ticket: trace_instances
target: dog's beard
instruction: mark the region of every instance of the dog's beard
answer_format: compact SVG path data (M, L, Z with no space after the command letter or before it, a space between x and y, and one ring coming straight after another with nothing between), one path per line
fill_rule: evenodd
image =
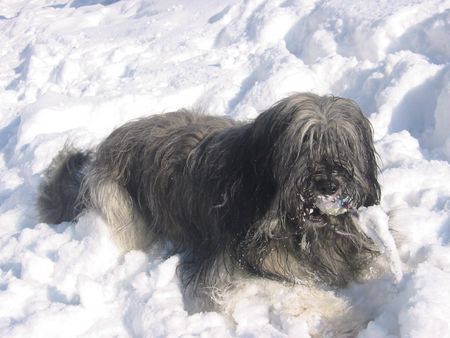
M371 240L359 230L356 220L358 208L364 204L369 193L351 173L359 169L355 169L341 175L333 175L333 179L338 183L336 188L332 192L324 193L322 188L318 187L314 178L317 172L312 174L309 170L303 179L297 179L297 185L291 184L289 192L296 195L297 206L293 204L294 198L286 199L292 203L285 204L289 209L286 225L288 229L297 235L293 242L293 247L308 275L312 276L313 280L323 282L329 285L343 286L349 281L355 279L358 273L377 252Z

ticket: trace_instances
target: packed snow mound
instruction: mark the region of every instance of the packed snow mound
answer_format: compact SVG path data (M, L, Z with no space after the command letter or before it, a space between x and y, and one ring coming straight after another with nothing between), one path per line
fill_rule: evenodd
M357 328L358 337L450 337L450 159L450 0L349 1L241 0L158 1L144 0L19 0L0 2L0 228L0 337L307 337L316 335L324 320L350 308L369 324ZM381 171L382 201L370 217L376 220L378 234L391 259L384 272L376 273L364 283L337 291L294 289L255 281L246 285L224 312L189 313L176 273L177 255L164 260L162 251L120 253L115 246L103 221L95 214L84 215L77 224L50 225L37 222L35 209L36 189L43 172L55 154L67 143L82 147L92 147L122 123L141 116L189 107L248 121L287 94L304 91L348 97L356 101L373 124ZM392 238L386 230L387 223L394 229Z

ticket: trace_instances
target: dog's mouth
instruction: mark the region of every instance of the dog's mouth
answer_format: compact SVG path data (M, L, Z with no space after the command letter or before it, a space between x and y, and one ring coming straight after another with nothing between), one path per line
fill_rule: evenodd
M307 219L312 222L314 223L318 223L323 222L324 218L325 216L326 218L326 214L322 213L322 212L316 205L312 205L306 209L307 211Z
M328 219L347 213L351 208L348 197L343 198L339 196L317 196L314 202L306 206L305 210L305 214L307 221L315 226L323 226L328 223Z

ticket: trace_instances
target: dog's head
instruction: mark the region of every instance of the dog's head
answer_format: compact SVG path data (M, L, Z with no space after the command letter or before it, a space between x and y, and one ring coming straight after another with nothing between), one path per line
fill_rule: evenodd
M347 216L349 210L355 210L359 207L379 203L380 189L377 179L377 170L376 155L373 144L371 124L353 101L337 97L323 97L308 93L294 95L280 101L259 116L255 122L255 132L264 135L264 141L260 141L259 147L271 155L265 167L271 168L271 175L278 194L278 208L287 222L319 227L335 222L340 218Z

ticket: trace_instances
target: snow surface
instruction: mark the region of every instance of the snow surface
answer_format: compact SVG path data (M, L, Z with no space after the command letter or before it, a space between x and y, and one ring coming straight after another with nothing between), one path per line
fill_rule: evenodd
M303 0L199 0L193 1L159 0L0 0L0 337L310 337L326 311L319 303L339 309L340 303L351 304L367 316L369 324L360 330L358 337L450 337L450 0ZM200 107L213 114L250 120L277 100L296 90L343 96L356 100L373 123L377 147L381 160L382 207L395 227L404 276L397 285L389 272L334 294L326 293L282 290L264 293L256 281L227 314L217 312L187 313L175 271L178 257L163 259L160 251L120 253L111 240L106 226L97 215L86 214L78 224L47 225L37 222L34 206L37 183L52 157L67 142L84 147L93 146L121 123L143 115L186 107ZM304 312L284 310L295 294Z

